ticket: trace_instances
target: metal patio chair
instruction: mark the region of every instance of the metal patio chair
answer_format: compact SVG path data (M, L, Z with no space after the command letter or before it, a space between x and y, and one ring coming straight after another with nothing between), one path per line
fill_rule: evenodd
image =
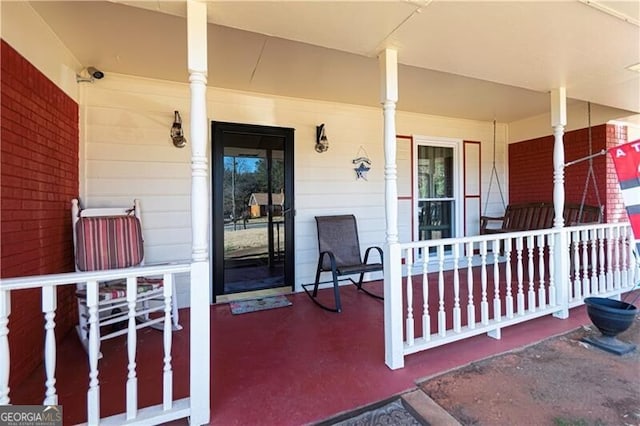
M342 310L339 291L339 281L349 280L360 290L375 298L382 299L382 297L369 292L362 286L365 273L383 271L383 252L380 247L374 246L367 248L363 259L361 255L355 215L336 215L334 216L315 216L317 227L319 251L319 256L316 274L314 283L301 285L312 301L322 308L334 312L338 312ZM325 283L333 283L335 307L330 307L320 302L317 297L319 285ZM368 263L370 252L373 248L379 253L380 263ZM320 282L321 272L331 272L333 280ZM345 276L360 274L357 282L352 278L339 278ZM309 286L313 286L313 291L308 290Z

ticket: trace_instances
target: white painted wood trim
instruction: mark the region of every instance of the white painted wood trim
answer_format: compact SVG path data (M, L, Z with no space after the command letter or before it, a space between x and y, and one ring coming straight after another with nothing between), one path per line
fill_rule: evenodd
M128 307L128 321L127 344L128 368L128 377L126 385L126 416L127 420L132 420L137 416L138 388L137 384L136 365L137 336L136 319L137 289L137 278L133 277L129 277L126 282L126 295Z
M43 405L58 405L58 398L55 386L56 380L55 376L56 364L56 350L55 327L55 323L54 319L57 306L57 293L55 287L44 287L42 290L42 309L45 319L45 348L44 353L45 363L44 361L46 379L45 384L46 390Z
M191 323L190 332L190 425L204 425L210 421L210 314L209 305L211 289L209 259L209 200L207 154L208 128L206 91L207 75L207 2L187 0L187 11L188 67L189 73L191 104L191 202L192 263L190 286L190 319ZM170 380L164 381L165 387Z
M11 306L10 302L11 296L10 292L0 287L0 405L8 405L10 401L9 394L10 353L8 337L9 330L8 328L9 316L11 312Z
M87 393L87 421L89 425L98 425L100 417L100 392L98 376L99 372L98 367L99 347L100 343L98 317L98 281L94 280L86 282L87 299L86 301L89 312L89 343L89 364L90 368L89 377L89 389Z
M464 196L463 179L463 139L449 138L413 135L413 168L412 172L413 180L413 210L414 220L417 225L414 228L413 240L417 242L419 234L419 226L417 217L419 200L417 170L418 162L418 147L422 145L452 148L454 157L453 184L454 193L453 194L454 209L453 218L454 218L453 237L464 236L464 206L465 200ZM449 198L444 200L450 200Z

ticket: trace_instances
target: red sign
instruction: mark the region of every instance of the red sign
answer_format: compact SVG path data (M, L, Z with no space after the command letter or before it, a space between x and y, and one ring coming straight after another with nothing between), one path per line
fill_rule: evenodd
M609 149L609 153L612 155L626 208L636 241L640 250L640 140L632 142Z
M635 141L609 149L609 153L612 155L618 176L618 180L622 183L631 180L635 180L639 186L640 184L639 180L640 178L640 141ZM637 201L640 205L640 200Z

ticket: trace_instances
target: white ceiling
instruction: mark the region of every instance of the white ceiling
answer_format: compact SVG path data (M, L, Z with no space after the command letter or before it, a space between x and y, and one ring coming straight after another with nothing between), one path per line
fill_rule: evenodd
M560 1L518 2L390 0L379 1L209 1L209 85L257 92L375 106L379 105L377 54L385 47L397 47L399 54L399 110L490 121L509 122L541 114L549 111L549 89L566 86L568 97L620 109L620 118L640 111L640 74L626 68L640 62L640 1ZM106 71L187 82L185 1L60 2L32 1L32 5L79 61L86 66L92 65Z

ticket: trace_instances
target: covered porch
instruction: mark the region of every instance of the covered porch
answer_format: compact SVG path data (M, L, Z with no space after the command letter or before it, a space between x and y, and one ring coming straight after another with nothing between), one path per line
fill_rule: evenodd
M54 290L73 280L85 279L96 288L96 277L135 276L161 272L169 282L173 274L188 270L189 265L166 265L100 272L64 274L3 280L1 307L8 308L7 297L30 288L42 287L42 311L45 321L44 363L12 391L6 386L8 369L0 388L5 400L17 404L61 404L65 409L65 423L140 424L167 422L197 415L199 405L212 410L211 424L299 424L313 422L410 390L421 379L494 354L514 349L589 323L583 304L585 296L618 297L635 289L640 281L640 267L633 253L633 238L627 223L593 225L401 244L392 249L385 280L368 283L371 291L386 296L384 301L370 297L351 286L341 287L343 313L337 314L319 309L303 292L287 295L293 306L234 316L227 304L212 305L204 316L187 307L181 311L182 331L170 331L170 287L166 288L164 331L137 330L132 312L126 335L98 344L95 319L92 315L89 355L72 332L56 344ZM4 324L0 348L5 357L9 353L7 310L0 312ZM209 383L211 394L201 392L197 383ZM323 289L319 298L331 299L333 289Z
M70 422L150 424L189 418L192 423L301 423L315 421L410 388L416 379L586 323L581 301L588 295L615 297L633 289L638 280L636 259L631 252L632 237L613 184L609 223L565 229L561 213L567 196L576 197L575 186L565 193L565 132L591 129L591 102L595 103L594 123L616 135L605 143L619 144L637 138L638 97L629 96L640 81L633 73L638 19L578 2L561 5L570 29L582 28L585 21L616 22L621 33L601 49L623 59L582 61L582 53L571 56L576 65L569 78L557 70L540 78L521 69L495 66L508 53L533 60L517 41L503 45L479 64L473 38L489 32L468 31L461 41L458 66L429 64L431 59L451 57L447 41L436 42L437 51L419 51L411 62L395 45L397 28L415 46L432 39L418 30L471 12L443 2L377 2L366 51L352 38L344 47L332 39L294 37L289 26L275 36L254 17L262 15L232 2L222 2L219 16L214 3L191 0L169 6L159 1L158 11L110 2L3 2L3 95L3 260L0 298L0 404L36 403L69 405ZM385 273L369 277L385 297L384 304L344 287L343 314L322 313L301 294L292 294L294 307L235 317L215 297L211 277L220 272L215 229L225 219L215 203L220 141L207 131L216 122L240 122L296 130L295 154L285 199L293 242L288 261L294 272L286 283L294 293L312 278L317 257L314 215L356 213L362 226L362 245L384 245ZM147 267L74 274L68 202L79 195L91 206L120 204L140 196L145 207ZM537 138L553 139L553 151L535 160L547 179L539 185L540 176L504 192L512 202L522 196L523 186L540 186L547 202L552 197L556 212L554 228L493 236L477 236L481 212L498 215L504 211L490 185L494 176L508 186L511 182L511 145L530 140L529 154L539 148ZM157 273L178 290L165 285L165 332L136 330L134 290L126 291L130 309L126 335L100 346L97 335L97 287L105 279L135 279ZM75 283L86 283L91 328L88 358L69 334L74 318ZM123 30L116 50L128 47L141 34L146 37L131 56L120 56L92 36L101 49L86 46L71 28L85 35L109 21ZM425 234L419 209L433 201L449 208L446 234ZM436 159L448 174L443 193L427 194L427 172L419 167ZM176 110L183 110L189 149L178 151L167 136ZM160 40L184 54L186 61L171 61L161 52L140 72L133 58L143 52L160 52ZM527 16L518 6L506 3L481 14L489 21ZM576 39L545 57L549 66L560 52L583 52L601 39ZM354 178L352 163L362 150L373 165L366 181ZM179 299L185 330L169 331L171 300ZM325 121L331 149L315 151L314 128ZM325 3L298 2L297 23L314 14L309 9ZM553 15L547 4L530 4L539 20ZM420 157L420 147L444 149L446 157ZM312 84L321 68L330 76L318 91ZM85 75L96 64L107 71L106 78ZM357 34L348 22L337 19L345 34ZM603 157L601 182L612 183ZM265 17L281 13L259 2ZM354 4L336 2L351 17ZM448 88L425 103L424 95ZM208 50L210 33L215 41L214 56ZM559 41L569 30L557 27ZM52 55L42 55L42 40ZM323 8L322 16L340 15ZM21 30L33 27L33 38ZM247 400L261 409L248 410ZM505 28L501 40L511 40ZM538 53L550 47L539 43Z

